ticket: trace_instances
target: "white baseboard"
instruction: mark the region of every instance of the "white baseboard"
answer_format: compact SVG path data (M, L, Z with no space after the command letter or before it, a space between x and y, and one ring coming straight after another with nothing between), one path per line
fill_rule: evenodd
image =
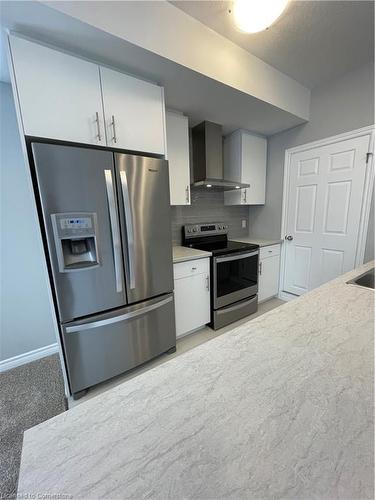
M278 295L278 298L285 301L290 301L294 300L298 298L298 296L284 291L280 291Z
M57 343L55 343L50 345L12 357L2 361L0 361L0 373L16 367L47 356L54 354L58 352L58 347Z

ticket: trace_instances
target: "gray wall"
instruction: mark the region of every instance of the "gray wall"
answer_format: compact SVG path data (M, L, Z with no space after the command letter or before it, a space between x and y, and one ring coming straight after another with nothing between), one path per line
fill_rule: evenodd
M181 244L181 227L186 224L204 222L225 222L229 227L229 237L248 236L248 208L239 206L224 206L224 197L223 193L215 192L191 191L191 198L192 204L189 206L178 206L172 207L172 236L174 244ZM241 221L246 219L246 229L241 228Z
M0 361L52 344L56 342L50 305L48 295L47 281L44 274L42 245L37 230L37 222L33 206L33 200L27 179L25 166L16 119L13 97L10 85L0 82L1 122L1 162L0 166L1 182L1 278Z
M299 145L363 127L374 123L374 64L369 64L345 75L338 80L312 90L311 101L310 122L270 137L268 143L266 206L250 207L249 212L249 231L252 236L267 238L279 238L281 229L284 159L286 149ZM366 260L372 258L374 251L373 228L374 220L373 213L370 222L366 248Z

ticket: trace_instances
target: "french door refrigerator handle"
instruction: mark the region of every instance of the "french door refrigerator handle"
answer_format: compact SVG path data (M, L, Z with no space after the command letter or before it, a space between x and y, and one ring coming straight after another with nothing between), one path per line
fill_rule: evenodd
M66 333L74 333L85 330L92 329L104 326L131 319L141 316L149 312L157 309L167 304L173 300L171 296L163 300L145 307L114 317L87 323L81 324L75 326L71 326L65 327Z
M120 173L121 186L123 198L126 223L125 225L126 227L128 246L129 279L130 279L129 286L131 290L135 288L134 257L134 236L133 223L130 202L128 186L126 172L122 170Z
M115 199L114 189L112 175L112 171L108 169L104 170L106 186L107 197L109 209L110 220L112 237L114 261L115 274L116 286L116 290L119 294L123 290L122 283L122 266L121 245L121 241Z

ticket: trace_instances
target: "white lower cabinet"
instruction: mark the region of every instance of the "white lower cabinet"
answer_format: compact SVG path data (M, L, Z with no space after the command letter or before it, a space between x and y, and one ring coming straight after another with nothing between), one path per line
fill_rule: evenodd
M259 302L264 301L278 294L279 290L280 255L280 245L273 245L268 247L262 247L260 250L259 270L258 297Z
M175 304L176 326L176 336L180 337L188 333L201 327L210 322L210 286L209 259L206 258L174 264L174 284Z

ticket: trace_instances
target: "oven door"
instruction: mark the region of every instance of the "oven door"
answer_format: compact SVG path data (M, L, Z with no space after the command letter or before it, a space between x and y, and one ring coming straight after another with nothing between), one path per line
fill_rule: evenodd
M259 253L257 249L256 251L238 253L220 256L213 258L213 288L214 310L255 295L258 291L258 265Z

